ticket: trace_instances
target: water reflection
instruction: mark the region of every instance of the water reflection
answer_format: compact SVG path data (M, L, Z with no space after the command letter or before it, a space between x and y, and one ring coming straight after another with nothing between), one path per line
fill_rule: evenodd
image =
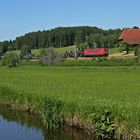
M64 130L50 131L44 131L43 126L40 119L34 116L29 115L26 113L20 113L15 111L9 110L6 109L8 108L4 108L0 107L0 139L3 140L93 140L93 138L88 135L88 134L76 129L68 128L62 129Z

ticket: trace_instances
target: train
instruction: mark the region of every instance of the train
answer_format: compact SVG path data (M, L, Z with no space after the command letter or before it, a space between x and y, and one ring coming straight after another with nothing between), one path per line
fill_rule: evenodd
M95 57L106 56L106 58L109 54L109 49L107 48L92 48L88 49L85 49L83 52L83 57Z
M88 48L90 49L85 49L82 51L75 50L77 51L75 51L65 52L63 57L66 58L71 58L86 57L107 57L109 54L109 49L107 48Z

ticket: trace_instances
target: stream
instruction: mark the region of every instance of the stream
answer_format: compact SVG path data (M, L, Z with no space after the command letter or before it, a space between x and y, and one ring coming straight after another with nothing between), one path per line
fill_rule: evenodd
M44 129L40 119L32 115L30 115L26 113L22 113L8 109L4 107L0 107L0 140L96 140L91 136L81 130L79 130L74 128L70 128L66 127L63 129L52 131L48 131Z

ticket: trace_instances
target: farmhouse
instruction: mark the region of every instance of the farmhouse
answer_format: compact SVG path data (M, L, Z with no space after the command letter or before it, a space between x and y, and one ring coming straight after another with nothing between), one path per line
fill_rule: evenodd
M123 41L127 43L129 45L136 45L134 46L139 45L140 45L140 29L124 29L120 36L118 40L119 40L119 42Z

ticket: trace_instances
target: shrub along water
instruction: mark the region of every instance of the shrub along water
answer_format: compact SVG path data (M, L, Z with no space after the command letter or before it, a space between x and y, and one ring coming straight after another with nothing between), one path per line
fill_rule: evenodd
M102 110L102 113L100 110L97 114L97 112L90 115L89 117L92 119L93 123L93 128L94 128L93 130L98 138L106 139L107 138L112 138L114 137L117 126L115 125L115 121L114 117L115 118L112 113L111 111L107 110Z

